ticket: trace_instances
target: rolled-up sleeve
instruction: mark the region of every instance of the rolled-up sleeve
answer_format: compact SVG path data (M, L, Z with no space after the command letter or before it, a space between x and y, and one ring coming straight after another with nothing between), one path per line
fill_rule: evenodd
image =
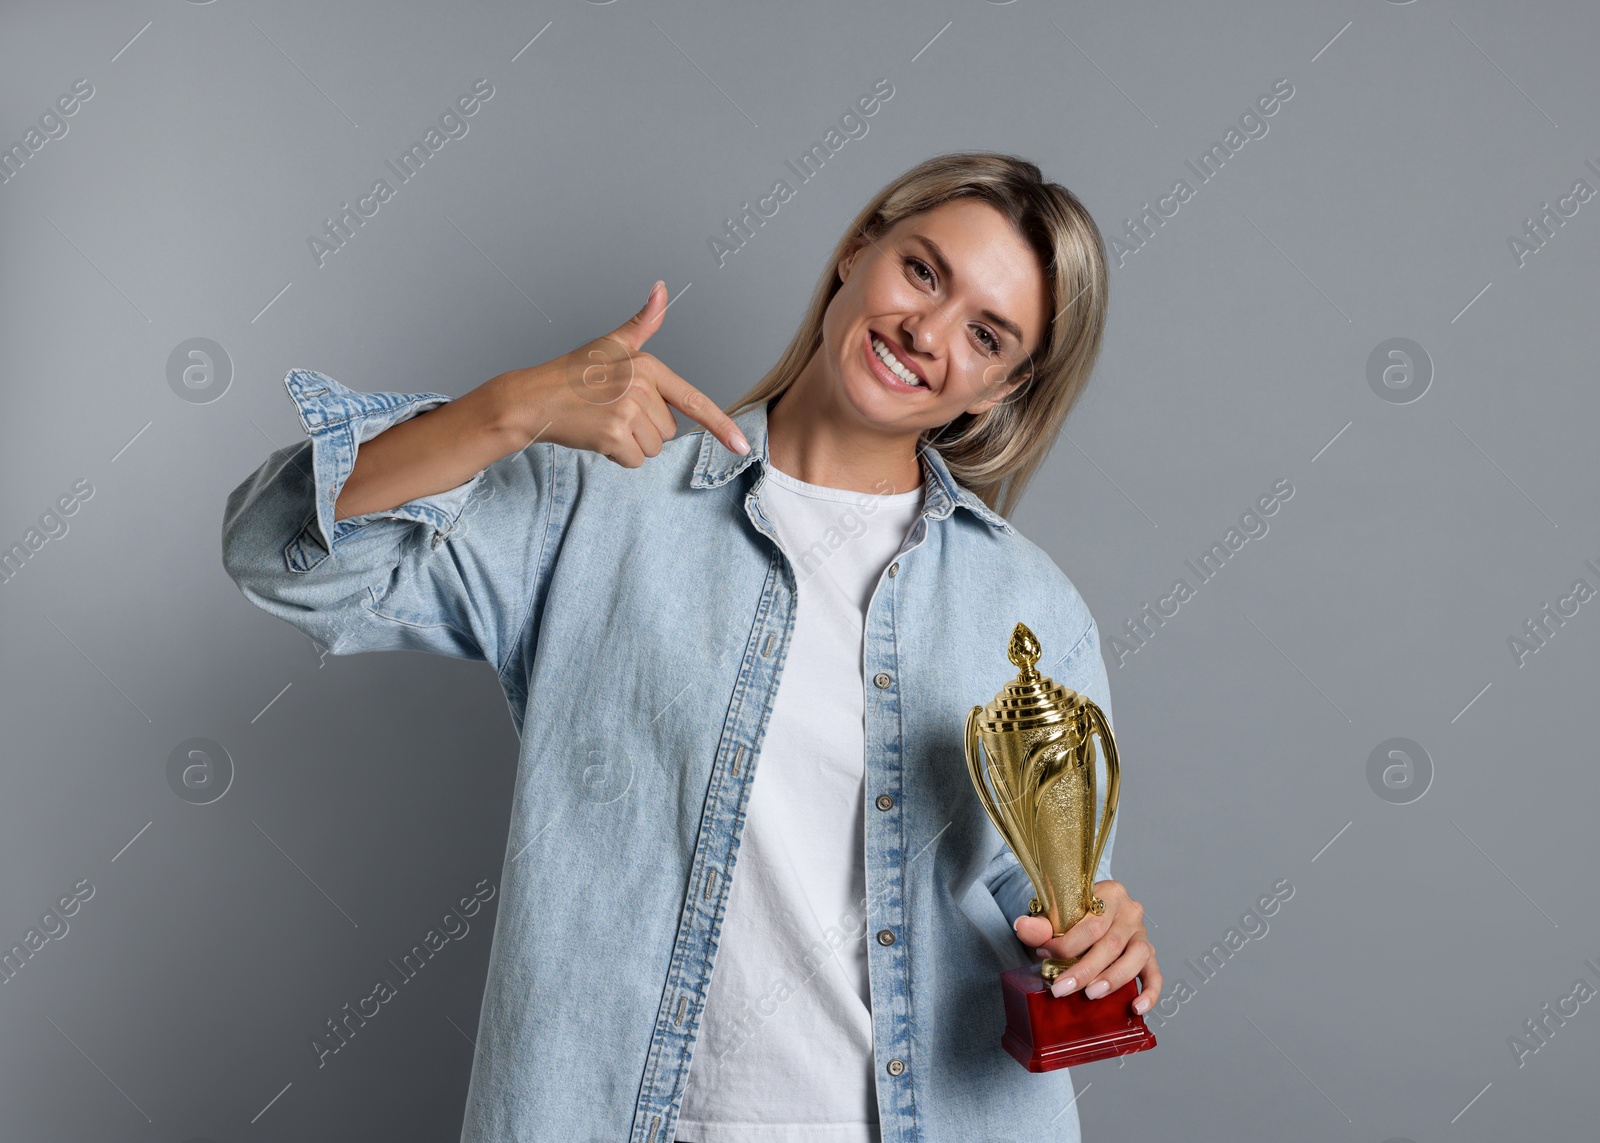
M1097 627L1091 619L1090 626L1051 674L1061 683L1084 695L1101 707L1114 731L1108 677L1101 653ZM1031 880L1008 845L990 862L983 879L1008 920L1027 915L1034 892ZM1098 738L1095 742L1096 774L1096 823L1102 817L1108 790L1109 772ZM1111 859L1120 812L1113 820L1099 864L1092 879L1096 882L1111 879Z
M293 369L283 381L309 440L276 451L228 495L221 531L224 570L253 604L297 627L336 656L374 650L417 650L488 661L503 671L527 619L541 573L545 537L553 517L555 448L544 443L504 457L456 487L381 511L334 520L336 501L353 469L360 444L403 421L452 400L440 393L358 392L315 370Z

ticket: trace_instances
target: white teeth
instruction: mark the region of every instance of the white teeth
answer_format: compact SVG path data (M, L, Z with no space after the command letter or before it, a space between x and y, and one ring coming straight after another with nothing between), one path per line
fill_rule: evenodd
M921 387L925 387L919 377L900 362L884 342L874 333L871 337L872 348L875 354L895 376L910 385Z

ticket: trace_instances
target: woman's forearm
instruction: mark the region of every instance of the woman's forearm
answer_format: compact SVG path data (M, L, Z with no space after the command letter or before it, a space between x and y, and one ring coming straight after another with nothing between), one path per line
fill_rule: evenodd
M504 456L525 449L532 440L521 426L522 418L514 416L503 374L488 381L463 396L399 423L358 446L355 464L335 503L334 519L389 510L412 500L453 489Z

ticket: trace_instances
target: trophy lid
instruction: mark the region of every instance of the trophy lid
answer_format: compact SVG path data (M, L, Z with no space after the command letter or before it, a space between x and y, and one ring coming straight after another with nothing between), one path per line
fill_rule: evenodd
M1036 635L1021 621L1015 626L1008 645L1008 659L1020 669L1017 678L1009 682L982 710L982 729L992 733L1038 728L1060 723L1070 717L1075 707L1083 705L1085 701L1078 693L1041 674L1035 666L1042 650Z

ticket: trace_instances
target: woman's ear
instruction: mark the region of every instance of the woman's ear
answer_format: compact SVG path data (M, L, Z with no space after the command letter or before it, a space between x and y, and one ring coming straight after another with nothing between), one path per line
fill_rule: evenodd
M853 244L840 259L836 269L841 282L847 280L848 273L863 251L873 240L872 234L881 232L882 217L880 213L874 215L866 229L855 234Z
M851 269L861 256L861 251L867 249L867 243L872 242L870 235L862 234L857 237L848 249L838 260L838 279L841 283L849 279Z
M837 272L841 282L847 281L850 270L864 248L864 244L858 244L841 257L837 267Z
M967 407L964 412L974 415L982 414L1006 399L1024 384L1031 377L1031 372L1017 379L1003 383L988 392L984 398Z

